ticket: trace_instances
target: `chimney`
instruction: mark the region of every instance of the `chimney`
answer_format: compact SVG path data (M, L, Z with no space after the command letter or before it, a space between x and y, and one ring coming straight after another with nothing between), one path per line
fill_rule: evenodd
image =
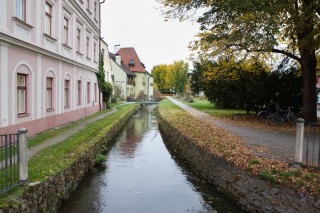
M121 56L120 55L116 55L116 63L121 66Z
M116 44L118 45L114 45L114 54L116 54L120 48L120 44Z

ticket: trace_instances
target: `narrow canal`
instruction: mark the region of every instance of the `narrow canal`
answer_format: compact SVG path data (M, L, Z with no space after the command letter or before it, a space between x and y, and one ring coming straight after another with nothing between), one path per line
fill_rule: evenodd
M118 136L114 145L107 154L106 168L95 171L91 173L84 179L76 190L67 201L65 201L59 211L61 213L99 212L122 213L132 212L137 213L158 213L203 212L240 212L242 211L212 186L193 173L185 163L171 153L166 147L159 132L154 111L156 106L149 106L144 108L134 115Z

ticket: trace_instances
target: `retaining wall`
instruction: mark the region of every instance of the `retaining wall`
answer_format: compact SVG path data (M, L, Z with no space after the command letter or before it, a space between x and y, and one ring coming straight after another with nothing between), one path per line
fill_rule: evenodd
M63 200L68 198L89 170L92 169L95 164L95 156L99 153L112 145L111 141L115 138L121 129L126 123L129 118L138 110L138 105L134 110L130 111L127 115L118 121L109 131L105 133L103 138L82 155L77 161L60 173L50 178L45 182L29 183L21 198L17 199L17 202L12 201L7 208L0 209L0 213L15 212L56 212L61 205Z
M292 189L279 185L271 183L270 182L260 178L245 170L241 169L211 153L203 147L198 147L193 139L187 137L176 127L172 125L158 112L157 114L160 132L166 144L183 159L187 161L195 172L200 175L210 183L217 187L225 194L232 198L241 208L250 212L281 212L285 213L296 212L320 212L320 201L319 197L311 196L296 192Z

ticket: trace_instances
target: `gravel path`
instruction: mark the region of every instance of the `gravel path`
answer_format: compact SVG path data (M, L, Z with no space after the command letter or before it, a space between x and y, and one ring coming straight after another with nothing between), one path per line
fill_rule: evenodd
M266 148L264 152L256 152L255 154L260 156L292 163L294 162L295 142L296 139L294 134L291 134L278 131L266 131L262 129L250 128L249 127L232 124L225 122L219 119L215 119L215 118L209 115L191 107L176 100L170 97L166 97L171 101L183 109L189 112L193 116L201 120L222 128L232 133L236 134L244 139L248 146L258 147L262 147Z

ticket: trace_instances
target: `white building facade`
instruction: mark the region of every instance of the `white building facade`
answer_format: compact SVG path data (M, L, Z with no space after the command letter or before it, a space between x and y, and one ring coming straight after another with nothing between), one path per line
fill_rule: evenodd
M0 134L12 133L23 127L29 130L28 134L33 135L38 133L84 117L100 110L98 88L96 74L98 68L100 33L100 0L1 0L0 20Z

